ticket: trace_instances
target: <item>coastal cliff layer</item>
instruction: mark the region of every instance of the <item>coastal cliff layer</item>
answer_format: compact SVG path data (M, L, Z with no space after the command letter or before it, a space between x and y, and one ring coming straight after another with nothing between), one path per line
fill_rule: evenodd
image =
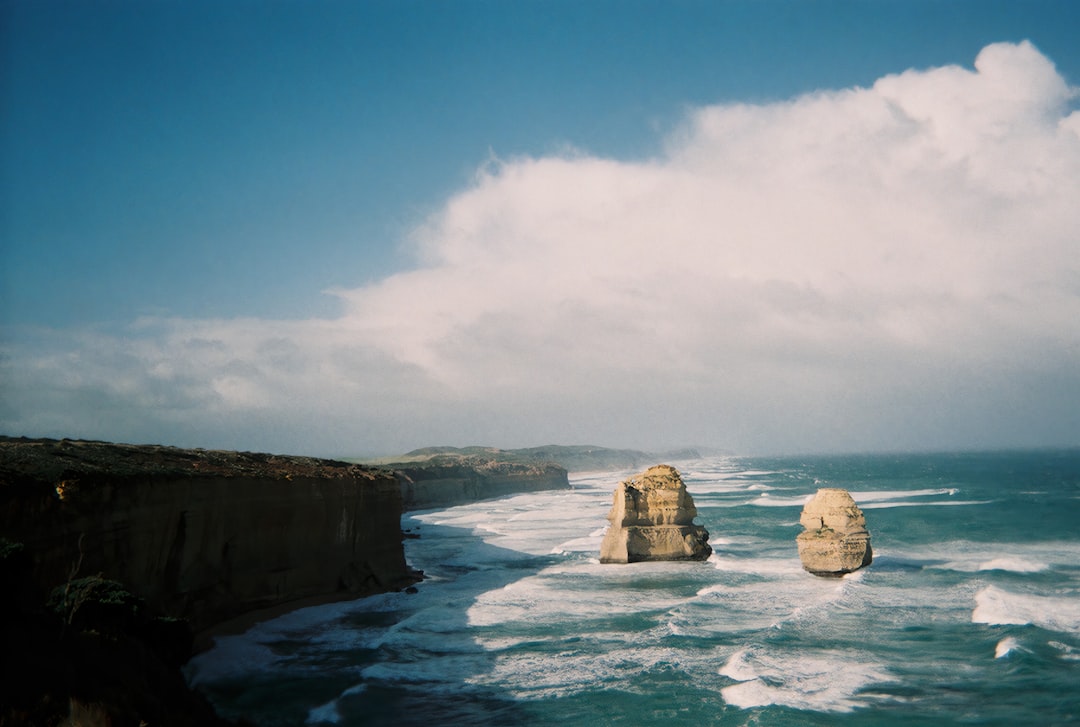
M75 441L0 439L0 536L23 543L34 556L34 579L45 589L75 577L98 573L124 584L160 613L187 619L196 632L249 612L320 598L357 596L399 588L417 580L405 564L400 526L402 506L398 480L392 473L341 462L300 457Z
M555 489L566 489L570 488L567 470L553 463L532 463L508 462L489 455L453 456L440 455L424 461L388 465L399 475L402 501L405 510L416 510L450 506L514 494Z
M496 460L500 462L530 465L544 465L555 464L571 472L607 471L638 468L651 462L669 460L697 459L702 455L694 449L685 449L663 453L651 453L627 449L614 449L590 445L546 445L537 447L514 449L503 449L481 446L459 447L444 446L428 447L411 451L405 454L373 459L346 459L363 464L396 468L403 465L439 460L470 458L474 461Z

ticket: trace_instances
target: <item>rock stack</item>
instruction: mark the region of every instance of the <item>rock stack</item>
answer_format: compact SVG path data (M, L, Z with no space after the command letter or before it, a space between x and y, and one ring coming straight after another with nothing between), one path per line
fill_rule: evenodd
M708 543L709 534L703 526L692 524L698 512L676 468L666 465L657 465L638 475L619 484L614 494L613 506L607 518L611 524L602 542L600 559L602 563L622 563L667 560L704 560L713 552Z
M805 531L797 536L798 551L804 569L815 575L827 577L839 577L870 564L872 559L872 551L864 514L846 490L837 488L822 488L804 506L800 519Z

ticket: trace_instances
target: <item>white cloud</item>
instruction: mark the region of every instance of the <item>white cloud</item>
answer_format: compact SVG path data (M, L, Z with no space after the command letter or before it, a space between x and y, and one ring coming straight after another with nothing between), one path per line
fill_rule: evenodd
M363 288L337 291L344 312L332 321L170 320L139 322L126 338L91 336L14 349L7 362L13 389L0 421L6 430L145 440L140 432L181 443L324 452L387 451L434 443L521 445L581 441L637 446L698 443L757 450L836 449L1080 443L1080 113L1070 110L1076 94L1032 44L988 46L970 70L954 67L907 71L863 88L817 93L776 104L711 106L693 111L656 160L624 162L581 154L491 162L413 236L419 266Z

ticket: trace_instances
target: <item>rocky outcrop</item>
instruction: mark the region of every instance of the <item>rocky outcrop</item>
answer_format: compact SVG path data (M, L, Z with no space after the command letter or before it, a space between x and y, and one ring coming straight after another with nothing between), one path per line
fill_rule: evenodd
M235 724L218 717L205 697L188 687L180 667L191 652L192 633L184 620L160 618L149 612L144 603L117 583L94 576L75 579L45 595L34 582L32 557L23 545L0 538L0 702L0 725L159 725L163 727L228 727Z
M417 510L451 506L520 493L569 488L568 474L565 469L553 463L530 463L506 461L494 454L472 455L440 454L422 461L386 464L399 475L404 510Z
M608 517L611 524L602 542L600 559L602 563L621 563L670 560L705 560L712 552L705 528L692 523L698 512L677 470L669 465L657 465L638 475L619 484L614 493L613 505Z
M804 506L800 519L805 531L797 536L798 552L804 569L815 575L830 577L838 577L870 564L872 560L872 551L864 514L846 490L837 488L821 488Z
M299 605L317 599L352 597L404 587L417 579L405 564L400 526L401 500L398 480L392 473L335 461L273 455L109 444L98 442L0 439L0 534L23 543L35 557L34 578L45 590L78 576L99 574L124 584L159 613L188 619L196 632L251 611Z

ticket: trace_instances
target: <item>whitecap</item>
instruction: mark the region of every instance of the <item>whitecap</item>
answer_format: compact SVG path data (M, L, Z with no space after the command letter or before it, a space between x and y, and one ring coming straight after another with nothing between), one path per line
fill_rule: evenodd
M1029 624L1052 630L1076 633L1080 631L1080 602L1074 597L1066 598L1014 593L994 586L987 586L976 594L976 607L972 610L971 622L995 625L1025 625Z
M919 497L947 495L951 496L957 494L959 490L955 488L937 488L935 489L901 490L886 490L854 491L850 493L853 499L862 506L862 503L875 503L888 501L901 500Z
M1080 561L1080 542L1044 541L1032 543L1017 543L1001 542L990 545L986 543L961 540L954 540L923 547L905 554L908 560L921 563L926 568L972 573L983 571L1004 571L1021 574L1044 572L1057 565L1070 566ZM947 554L948 560L943 560L940 554Z
M1054 640L1048 642L1049 646L1061 652L1061 658L1070 661L1080 661L1080 650L1073 646Z
M690 674L699 668L693 663L684 663L687 655L679 650L656 646L642 647L631 646L641 637L628 639L625 633L612 634L615 644L606 641L607 634L593 633L589 639L595 641L588 649L569 643L566 649L549 653L523 652L509 652L496 655L492 669L475 673L465 679L468 684L505 690L515 698L525 700L539 700L559 698L595 689L601 683L611 690L630 690L643 672L677 670Z
M1027 651L1020 646L1019 641L1013 637L1005 637L998 642L995 648L995 658L998 659L1004 658L1014 651Z
M719 669L719 674L740 682L756 679L758 675L754 669L750 661L750 649L744 648L733 653L724 665Z
M779 559L775 558L756 558L734 557L714 553L707 561L716 569L724 572L745 573L766 576L784 576L797 575L804 572L800 562L797 557Z
M819 712L849 712L866 705L867 699L859 697L859 692L871 684L893 681L882 665L868 660L863 655L853 652L835 651L771 654L744 649L734 653L719 673L740 682L721 689L721 695L727 704L744 709L774 705Z
M756 498L745 504L763 507L786 507L803 506L811 499L812 495L802 495L795 497L778 497L768 492L763 492Z
M986 571L1003 571L1017 573L1033 573L1045 571L1049 568L1048 564L1038 561L1011 555L995 556L985 560L986 554L972 554L964 559L955 559L942 563L929 565L930 568L967 573Z
M956 501L947 500L943 501L907 502L884 502L860 504L862 510L904 507L943 506L966 506L991 504L996 501L990 500L974 500Z
M1006 556L1004 557L998 557L979 564L978 571L984 571L999 570L1020 573L1030 573L1039 572L1047 570L1049 566L1044 563L1027 560L1017 557Z

